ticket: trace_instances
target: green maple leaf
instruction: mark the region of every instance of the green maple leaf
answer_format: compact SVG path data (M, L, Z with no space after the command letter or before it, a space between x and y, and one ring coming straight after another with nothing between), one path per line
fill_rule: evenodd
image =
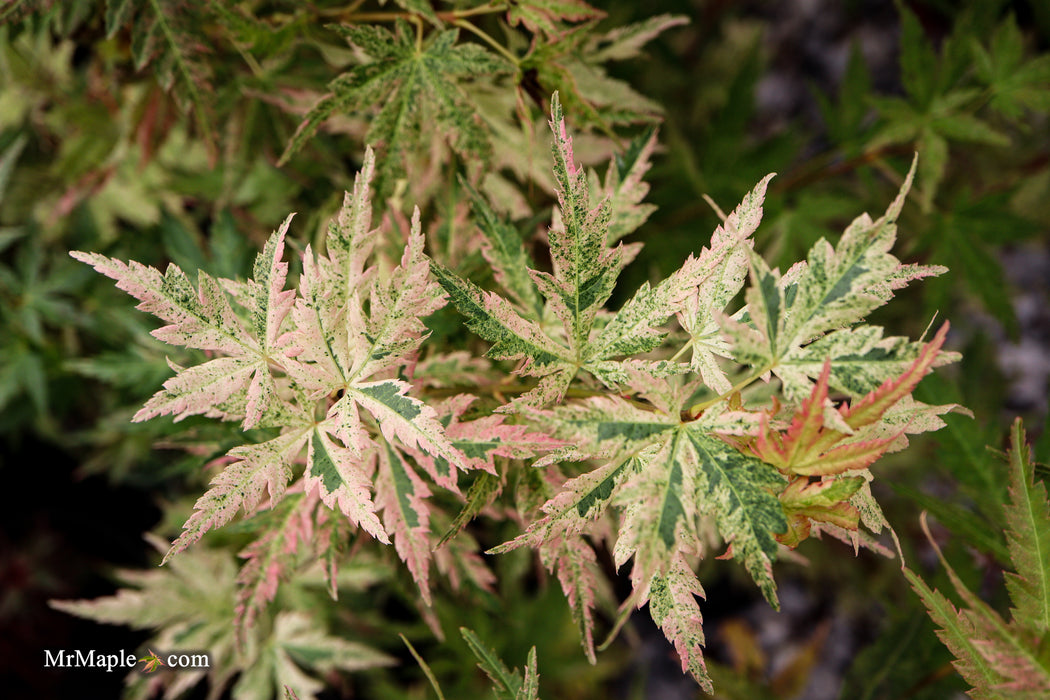
M538 700L539 696L536 648L531 646L524 671L524 678L518 669L509 669L495 651L487 645L470 629L461 626L460 632L478 662L478 666L487 674L493 685L493 692L497 700Z
M981 100L980 90L953 86L948 48L939 57L931 47L915 14L901 5L902 38L901 71L907 98L881 98L872 100L886 122L873 137L867 148L874 150L893 144L914 144L922 157L919 173L922 202L925 209L930 209L947 168L949 142L1002 146L1009 145L1009 137L973 113L972 106Z
M458 29L438 31L418 45L411 26L398 20L394 33L382 27L368 25L335 27L349 42L367 55L371 61L355 66L329 83L329 92L308 113L287 146L279 162L283 165L313 134L335 112L356 111L362 106L381 105L371 122L366 140L385 150L388 171L383 177L394 179L402 174L405 155L432 138L434 125L448 138L453 149L470 161L485 161L491 150L487 131L461 86L462 82L475 77L509 70L509 64L476 44L457 44Z
M1026 109L1045 110L1050 107L1050 56L1045 55L1029 60L1024 60L1024 41L1014 16L1010 16L995 30L987 50L975 38L971 46L974 57L974 66L980 79L987 84L993 94L989 103L991 107L1007 118L1019 118Z
M658 121L663 111L661 106L637 92L626 82L609 76L605 65L608 61L633 55L648 41L667 29L684 23L684 18L665 15L648 22L626 26L602 35L596 35L591 22L566 29L545 42L534 42L520 62L519 69L546 92L558 92L566 110L580 123L598 128L604 133L615 138L612 125Z

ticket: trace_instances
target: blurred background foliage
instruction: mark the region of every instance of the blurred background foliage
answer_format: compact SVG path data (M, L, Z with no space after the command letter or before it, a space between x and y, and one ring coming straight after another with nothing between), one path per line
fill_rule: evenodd
M539 222L529 216L550 203L549 174L512 167L500 149L547 149L539 125L551 91L562 89L572 128L594 136L580 141L581 157L594 161L657 121L663 150L648 178L658 210L635 238L646 246L624 276L621 300L645 280L659 280L706 243L719 218L706 200L727 208L768 172L776 172L755 246L784 270L822 236L833 238L860 211L881 211L898 188L914 151L920 152L920 176L901 218L899 258L950 267L951 273L909 290L874 321L914 338L937 316L952 321L951 344L965 359L923 383L922 401L965 404L975 416L948 416L948 427L879 465L882 501L914 568L945 587L916 524L922 508L934 515L947 557L972 588L1002 607L1004 465L997 453L1013 415L1021 414L1038 440L1035 459L1050 463L1046 418L1050 349L1050 12L1041 0L727 2L723 0L609 0L599 24L578 23L569 40L509 27L502 14L477 14L471 24L519 58L477 102L505 120L490 152L486 188L530 239ZM14 2L0 10L0 475L23 502L6 514L0 561L0 626L62 630L67 642L92 631L66 628L42 603L49 597L84 597L106 591L113 566L153 562L141 530L171 535L208 477L200 467L228 448L229 428L205 421L129 423L130 416L184 358L148 335L150 324L113 285L67 257L71 249L93 250L158 266L169 262L227 277L243 276L265 236L292 210L300 247L317 235L351 182L371 124L368 110L332 109L297 138L303 118L354 57L333 23L387 4L258 0L235 2ZM732 605L704 611L714 686L726 698L942 698L963 687L896 563L809 541L800 551L810 564L780 563L785 612L775 617L733 569L706 561L700 574L712 598ZM439 677L448 697L464 697L486 686L455 626L471 627L504 658L520 665L535 643L544 691L550 697L694 697L699 691L679 674L659 635L638 623L592 668L582 659L561 593L540 576L526 553L498 559L499 595L443 592L435 611L450 639L438 643L419 619L407 577L376 565L362 591L326 608L316 591L281 592L327 617L333 629L365 630L401 667L337 677L329 697L427 697L429 685L391 628L405 632ZM383 184L393 208L423 203L435 246L477 277L487 274L477 251L455 249L454 228L465 198L454 177L476 161L470 148L434 150L425 130L406 136L404 171L429 175ZM604 32L664 15L650 27L664 29L639 55L602 53ZM86 541L70 534L84 519L107 522ZM68 687L41 672L27 682L39 692ZM235 533L209 542L232 558L240 541ZM483 518L476 535L490 546L513 532L486 532ZM36 647L7 655L37 669ZM178 450L188 424L194 450ZM431 3L397 2L396 6L430 9ZM485 3L455 2L455 9L486 7ZM464 30L460 42L485 43Z

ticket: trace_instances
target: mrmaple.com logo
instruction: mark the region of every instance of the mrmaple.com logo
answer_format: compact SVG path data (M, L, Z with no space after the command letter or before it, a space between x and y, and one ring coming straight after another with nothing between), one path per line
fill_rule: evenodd
M100 652L96 650L81 650L44 650L44 667L63 669L97 669L111 672L115 669L132 669L138 664L143 664L141 670L150 673L162 667L177 669L193 669L210 668L210 656L205 653L177 652L165 654L157 654L151 650L143 657L137 658L135 654L122 650L115 652Z

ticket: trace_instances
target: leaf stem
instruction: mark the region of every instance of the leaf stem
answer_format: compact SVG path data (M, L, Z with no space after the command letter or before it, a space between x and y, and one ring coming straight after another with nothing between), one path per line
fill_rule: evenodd
M357 0L348 7L340 9L317 9L317 15L334 17L346 22L391 22L399 19L411 21L422 19L422 15L414 12L404 11L391 11L359 12L358 9L364 4L364 0ZM499 13L505 11L508 7L507 3L495 3L468 9L436 12L432 15L443 21L455 23L463 18Z
M695 404L689 408L688 413L691 418L695 420L703 411L712 406L725 400L733 394L743 389L770 371L775 367L775 363L770 363L731 387L729 390L711 399Z
M509 61L516 67L520 67L520 59L514 55L501 44L493 39L490 35L466 20L456 18L452 23L454 26L465 29L481 39Z
M669 362L676 362L686 351L692 347L694 339L691 336L690 339L670 358Z
M473 8L443 12L438 12L437 16L443 20L454 19L459 19L468 17L502 12L508 9L508 3L504 2L498 2Z
M413 21L417 16L411 13L405 12L351 12L344 15L340 12L341 21L350 22L393 22L400 20Z
M399 634L399 636L419 665L436 693L439 700L445 700L442 690L433 672L429 666L405 636L404 634Z

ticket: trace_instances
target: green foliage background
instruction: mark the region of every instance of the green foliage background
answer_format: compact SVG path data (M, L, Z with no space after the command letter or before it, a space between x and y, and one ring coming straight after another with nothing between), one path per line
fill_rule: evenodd
M914 151L920 151L920 177L901 218L901 259L949 266L951 273L914 289L876 321L914 338L935 315L951 320L963 363L921 387L924 402L965 404L976 417L947 416L948 428L877 467L896 492L882 499L916 569L925 549L916 514L926 508L942 526L946 555L967 583L1001 607L1005 601L999 568L1009 563L1003 533L1004 466L985 445L1001 446L1012 415L1020 410L1033 430L1046 416L1046 403L1015 405L995 359L1003 346L1037 334L1013 303L1020 291L1001 264L1006 250L1047 254L1050 214L1050 13L1042 2L842 2L844 36L834 42L843 70L807 72L797 44L774 42L787 11L755 3L661 1L605 3L606 17L591 34L666 13L690 18L648 44L642 56L605 66L650 102L620 103L569 90L572 52L538 31L532 49L495 16L481 16L475 24L526 60L500 77L502 90L539 98L562 88L571 127L622 144L657 120L664 149L648 178L657 210L638 237L647 246L625 275L624 291L663 277L706 242L718 219L703 197L728 207L768 172L776 171L756 245L772 264L789 265L822 236L833 238L858 211L878 212L896 191ZM339 32L329 28L360 3L166 2L10 2L0 13L0 437L5 443L4 479L43 444L77 459L77 476L98 475L112 483L133 486L165 508L158 534L175 533L206 480L199 467L232 445L228 429L205 421L129 423L132 414L170 374L164 357L184 362L148 335L150 321L109 284L66 255L72 249L93 250L162 267L168 261L224 277L244 276L266 235L292 210L297 247L315 239L351 184L366 139L380 120L340 103L302 130L302 117L352 57ZM960 685L927 617L894 563L863 556L846 567L809 542L810 567L778 566L819 599L830 595L823 618L850 620L862 649L844 672L842 698L940 697ZM644 697L646 666L624 678L616 668L632 651L621 643L588 667L557 587L530 579L529 553L517 552L496 562L500 593L469 604L450 596L436 608L447 630L466 625L519 667L536 644L543 691L551 697L604 697L616 686ZM407 634L453 698L484 688L465 643L436 643L412 611L412 582L386 571L371 595L345 605L373 613L352 623L381 635L374 643L403 661L400 671L376 670L342 681L366 697L426 697L428 684L395 634ZM740 660L761 647L754 635L711 637L712 676L724 697L793 697L822 653L814 618L789 666L797 677ZM448 260L455 257L452 208L465 195L454 176L495 155L469 134L453 144L445 169L415 191L392 172L379 188L396 202L424 200ZM440 67L412 82L358 94L378 105L413 99L444 78ZM858 27L875 25L897 41L896 59L867 65ZM785 71L802 88L783 114L755 97ZM416 125L404 134L405 172L428 160L426 130ZM531 209L550 201L530 175L502 167L506 181L520 181ZM182 438L186 424L207 453L154 449ZM488 547L517 534L507 524L476 534ZM453 104L440 117L469 131L472 116ZM476 255L457 260L463 275L484 276L484 261ZM705 562L705 586L732 586L723 570ZM213 547L236 551L243 532L213 537ZM1050 461L1050 440L1044 431L1035 460ZM463 30L460 47L485 45ZM433 323L437 338L447 332L440 313Z

